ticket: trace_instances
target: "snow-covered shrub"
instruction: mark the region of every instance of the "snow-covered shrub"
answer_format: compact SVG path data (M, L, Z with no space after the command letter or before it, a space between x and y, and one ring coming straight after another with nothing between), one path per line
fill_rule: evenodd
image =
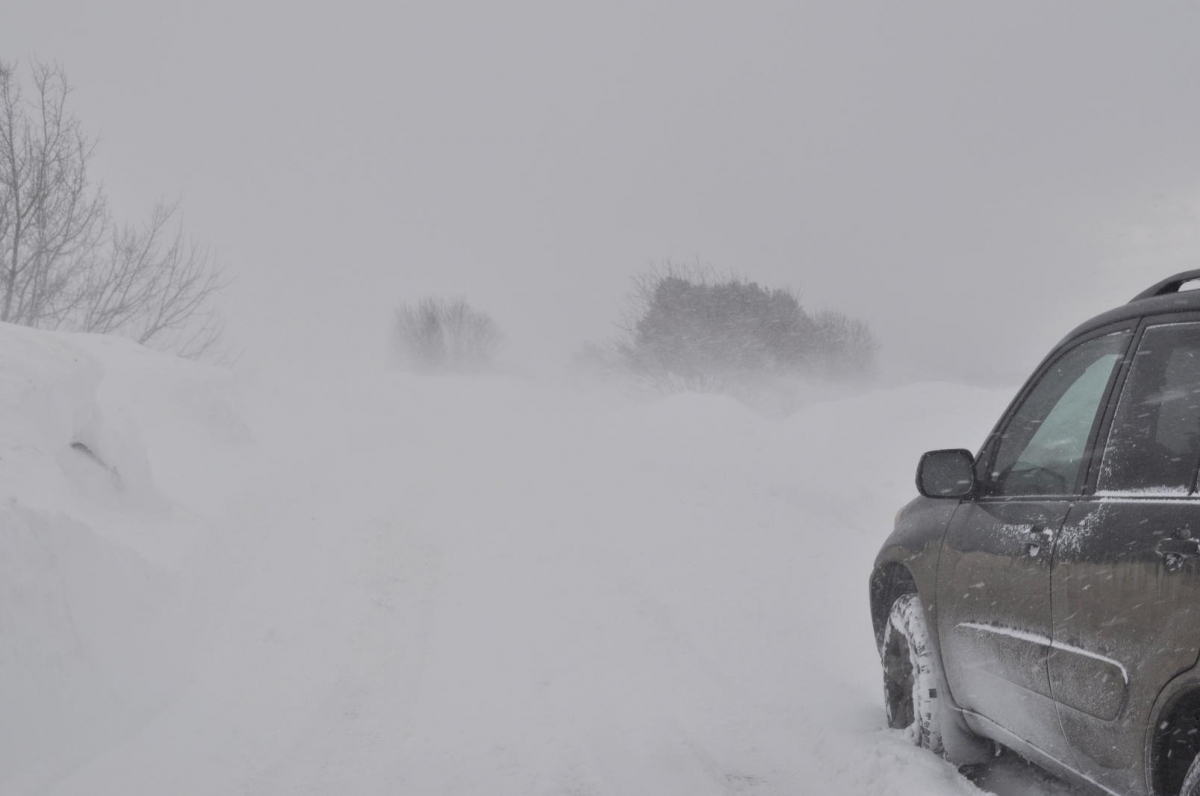
M719 278L706 269L668 265L636 277L623 337L608 354L612 366L662 390L730 391L744 385L782 377L816 374L842 377L863 374L872 369L875 341L867 324L836 312L823 312L810 316L803 308L795 291L768 287L738 276Z
M869 375L874 369L878 345L867 323L836 311L826 310L812 315L815 326L815 363L826 375L839 378L854 378Z
M415 369L437 371L453 370L460 371L482 369L490 364L502 340L499 328L491 316L470 306L463 298L426 297L415 303L402 305L395 314L393 333L394 352L402 365Z

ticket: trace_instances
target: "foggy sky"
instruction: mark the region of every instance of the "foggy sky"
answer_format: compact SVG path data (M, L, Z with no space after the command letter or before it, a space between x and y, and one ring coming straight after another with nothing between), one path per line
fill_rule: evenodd
M583 341L611 336L630 274L661 260L698 261L799 290L810 308L836 308L869 320L882 338L887 372L991 380L1018 379L1069 328L1177 269L1200 266L1200 11L1192 4L1003 2L812 3L652 2L310 2L7 0L0 7L0 57L57 60L75 84L74 109L100 143L94 167L121 218L142 219L157 196L180 199L186 230L217 254L237 280L226 299L231 334L252 358L381 350L389 313L397 303L432 291L463 295L493 313L508 332L510 360L520 366L564 361Z

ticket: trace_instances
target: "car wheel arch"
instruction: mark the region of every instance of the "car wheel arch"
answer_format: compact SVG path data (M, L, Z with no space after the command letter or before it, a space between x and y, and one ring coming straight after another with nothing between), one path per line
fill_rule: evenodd
M965 765L983 762L994 756L994 746L975 735L967 725L945 682L936 630L930 615L933 598L933 584L928 582L923 590L915 573L903 561L882 559L873 570L870 581L870 593L872 617L876 632L876 644L882 658L883 653L884 631L896 600L907 594L915 594L920 598L931 647L930 651L936 672L937 684L940 700L942 755L954 765Z
M1156 796L1177 796L1191 763L1200 753L1200 665L1177 676L1163 687L1149 714L1145 746L1147 787L1150 793Z
M909 568L901 563L892 561L880 564L873 570L870 581L870 605L877 649L882 649L884 631L893 603L904 594L916 593L924 599L925 595L921 595L915 577Z

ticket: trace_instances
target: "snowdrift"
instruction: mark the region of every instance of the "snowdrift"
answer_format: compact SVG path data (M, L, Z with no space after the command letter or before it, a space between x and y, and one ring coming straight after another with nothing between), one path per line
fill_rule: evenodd
M48 334L0 324L0 793L40 792L69 769L109 748L144 724L185 681L197 613L192 600L193 575L184 564L204 540L183 502L173 497L179 454L213 432L214 424L197 405L210 398L209 410L222 406L220 374L180 363L121 340ZM174 389L188 402L167 407L147 397Z
M652 402L516 379L423 378L342 368L266 374L235 385L227 375L111 340L47 335L0 326L0 459L4 489L0 522L0 794L595 794L964 794L978 791L952 770L884 729L866 595L869 566L897 508L911 497L914 463L926 448L978 444L1009 395L946 384L913 385L810 406L784 420L766 419L719 395L682 395Z

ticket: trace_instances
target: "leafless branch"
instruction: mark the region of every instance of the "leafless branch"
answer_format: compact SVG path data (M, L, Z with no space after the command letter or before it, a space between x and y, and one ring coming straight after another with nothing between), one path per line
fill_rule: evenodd
M111 220L102 191L87 175L95 146L67 107L72 88L60 66L31 62L32 90L26 98L15 65L0 61L0 320L32 326L127 335L143 343L168 346L185 355L197 355L212 348L221 335L222 325L210 302L227 282L206 251L189 242L174 222L177 207L159 202L145 225L117 225Z

